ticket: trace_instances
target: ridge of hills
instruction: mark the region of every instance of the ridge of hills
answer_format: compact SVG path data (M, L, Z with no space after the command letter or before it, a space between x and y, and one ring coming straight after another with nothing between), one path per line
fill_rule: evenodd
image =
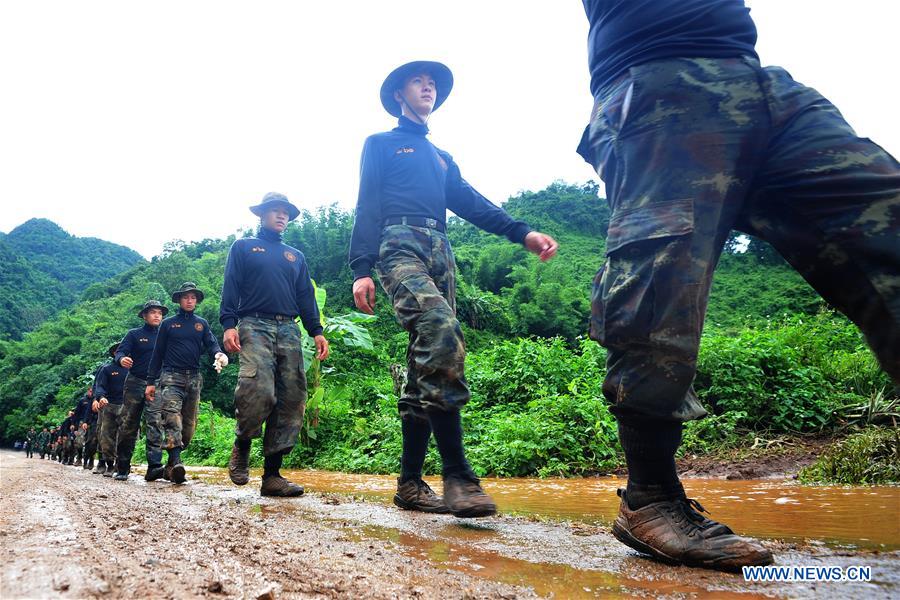
M95 282L107 279L145 261L137 252L124 246L96 238L73 236L49 219L33 218L18 226L8 233L0 234L0 339L17 340L60 310L76 303L85 289Z

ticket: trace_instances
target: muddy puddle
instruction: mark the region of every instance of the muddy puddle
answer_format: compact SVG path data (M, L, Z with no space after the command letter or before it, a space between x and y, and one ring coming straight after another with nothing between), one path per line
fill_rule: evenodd
M699 499L714 519L724 522L740 533L762 538L824 545L832 548L887 551L900 550L900 487L807 487L785 479L748 480L688 479L683 482L689 496ZM572 522L580 524L606 526L612 522L618 509L617 487L624 486L624 479L610 477L581 479L483 479L483 486L494 498L501 513L533 519ZM391 503L397 481L391 476L351 474L298 469L284 473L290 480L302 483L312 492L350 495L382 503ZM209 483L228 484L226 471L213 468L192 468L191 476ZM430 485L440 493L440 480L426 477Z

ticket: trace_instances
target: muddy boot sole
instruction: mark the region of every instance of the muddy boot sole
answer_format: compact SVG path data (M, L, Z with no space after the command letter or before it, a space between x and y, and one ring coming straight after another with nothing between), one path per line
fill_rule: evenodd
M469 507L456 511L449 510L455 517L462 518L475 518L486 517L496 515L497 510L495 505L488 505L486 506Z
M393 499L393 503L398 507L405 510L437 514L446 514L450 513L450 509L444 505L445 506L434 507L424 506L405 500L396 493Z
M186 480L186 471L184 465L181 464L177 464L172 467L170 476L172 483L179 484L183 484Z
M724 565L717 561L696 561L679 559L668 555L652 547L636 538L626 529L617 522L614 522L612 529L613 536L618 540L629 547L668 565L682 565L694 568L703 568L713 570L737 573L741 572L743 566L765 566L774 563L771 553L766 550L761 551L750 557L745 558L740 566L730 565Z

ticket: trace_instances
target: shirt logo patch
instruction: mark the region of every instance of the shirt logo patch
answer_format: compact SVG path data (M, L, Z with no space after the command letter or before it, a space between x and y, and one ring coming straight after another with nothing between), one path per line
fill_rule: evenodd
M195 323L194 326L195 330L198 331L202 331L203 329L203 325L200 323Z
M395 153L396 154L403 154L414 153L415 149L411 147L403 147L398 149Z
M181 328L182 326L182 325L177 323L173 323L170 328Z
M285 251L284 253L284 257L290 262L294 263L297 259L295 255L289 251Z
M118 376L119 374L119 372L118 371L114 371L109 374L112 376Z
M147 338L139 338L139 342L146 343L150 342L149 341L149 339Z
M263 247L255 246L250 250L253 252L266 252L266 249Z

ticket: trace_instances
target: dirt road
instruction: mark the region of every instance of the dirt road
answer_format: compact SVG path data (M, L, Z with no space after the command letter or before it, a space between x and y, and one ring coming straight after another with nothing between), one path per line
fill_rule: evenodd
M414 514L349 496L310 493L296 500L259 498L257 481L243 488L192 481L178 487L162 481L147 484L135 473L128 482L117 482L84 471L6 451L0 453L0 539L6 554L0 572L0 598L195 598L294 598L317 597L354 598L527 598L537 596L625 596L722 597L741 592L742 599L756 595L802 597L828 596L895 597L900 589L900 556L894 553L837 552L819 547L800 547L770 542L781 564L870 565L877 580L873 583L749 585L740 576L661 566L639 557L613 540L603 528L508 517L464 521L448 516Z

